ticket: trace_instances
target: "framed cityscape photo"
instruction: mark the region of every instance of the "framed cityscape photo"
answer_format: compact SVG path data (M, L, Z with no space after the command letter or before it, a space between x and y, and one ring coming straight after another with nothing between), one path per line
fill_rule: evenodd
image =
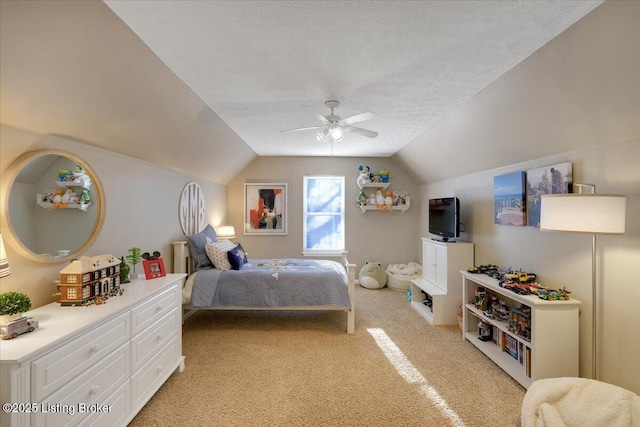
M527 198L528 222L528 226L539 227L540 221L540 199L542 195L549 194L563 194L572 192L572 163L569 162L533 169L527 171Z
M527 214L526 204L525 179L525 172L522 171L498 176L494 176L494 223L501 225L510 225L523 226L527 224L526 220Z

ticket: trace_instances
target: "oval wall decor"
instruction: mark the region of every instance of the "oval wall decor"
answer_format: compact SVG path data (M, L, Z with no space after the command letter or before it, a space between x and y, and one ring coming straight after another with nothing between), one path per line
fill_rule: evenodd
M201 188L196 182L188 182L183 189L180 197L179 206L179 219L184 235L191 235L199 233L204 227L205 207L204 196Z

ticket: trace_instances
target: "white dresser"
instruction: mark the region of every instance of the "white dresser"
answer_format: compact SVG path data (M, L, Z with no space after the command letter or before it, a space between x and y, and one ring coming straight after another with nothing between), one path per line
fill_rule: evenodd
M34 332L22 335L13 340L0 340L0 393L3 407L0 413L0 426L56 426L69 425L126 426L176 369L183 370L181 314L181 290L184 274L170 274L165 277L151 280L135 280L123 286L125 294L111 298L104 304L85 307L62 307L55 302L26 313L39 321L39 327Z

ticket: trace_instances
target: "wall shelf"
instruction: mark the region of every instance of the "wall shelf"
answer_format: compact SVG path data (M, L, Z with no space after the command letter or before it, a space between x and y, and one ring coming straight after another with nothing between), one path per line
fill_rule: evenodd
M362 211L363 214L367 212L368 211L388 211L388 209L376 207L377 206L357 205ZM396 206L392 206L392 211L399 211L404 214L404 212L410 207L409 203L404 205Z
M390 182L382 183L384 182L373 182L369 183L363 184L358 184L359 189L370 188L380 188L385 189L390 186Z

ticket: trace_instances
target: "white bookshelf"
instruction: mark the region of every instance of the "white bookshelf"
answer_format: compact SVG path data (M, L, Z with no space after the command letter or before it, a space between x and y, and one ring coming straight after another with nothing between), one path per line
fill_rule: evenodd
M461 271L462 276L463 310L463 330L462 337L470 342L524 387L528 388L532 382L538 379L556 377L577 377L579 373L579 329L578 321L580 301L573 299L565 301L547 301L532 295L520 295L499 286L498 280L483 274L475 274ZM510 331L508 323L494 318L490 318L473 303L477 287L484 287L487 293L491 293L511 307L517 308L522 304L531 308L531 335L530 340L522 337ZM479 339L478 323L481 320L492 326L494 341L483 341ZM517 350L516 358L502 349L506 339L514 340Z

